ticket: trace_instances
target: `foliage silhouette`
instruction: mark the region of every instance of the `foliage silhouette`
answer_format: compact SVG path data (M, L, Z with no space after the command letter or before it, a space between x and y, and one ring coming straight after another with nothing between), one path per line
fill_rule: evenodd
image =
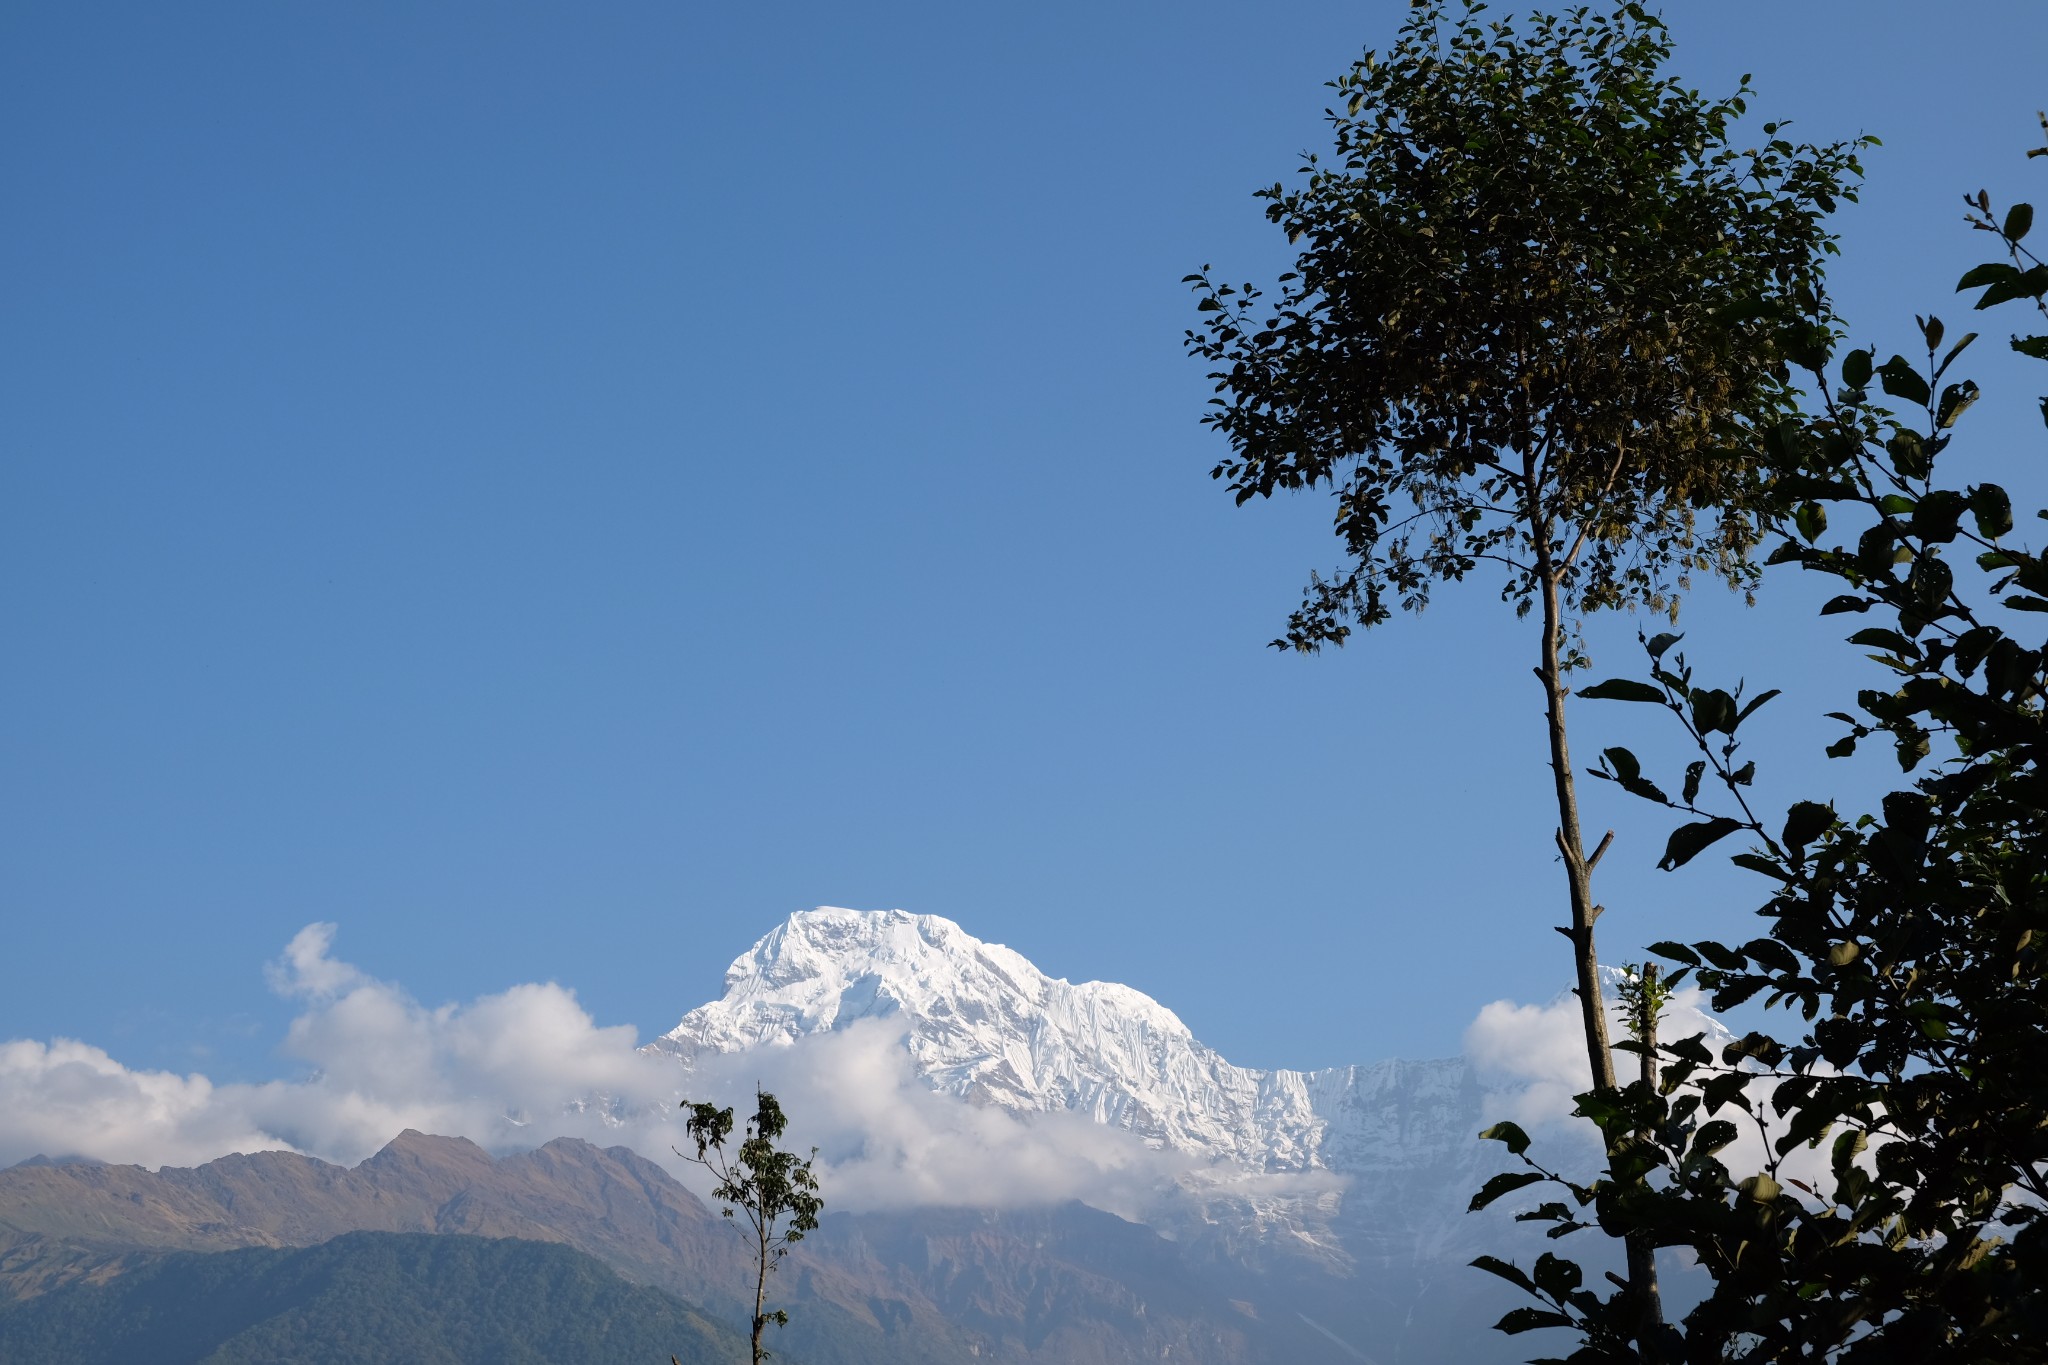
M2048 1360L2048 882L2048 631L2048 560L2015 539L2011 496L1996 483L1945 484L1957 427L1979 390L1953 368L1978 334L1956 338L1933 316L1917 319L1924 362L1857 349L1814 373L1815 412L1766 433L1781 488L1797 502L1772 561L1840 580L1821 613L1873 619L1847 639L1895 677L1831 716L1844 728L1827 752L1844 757L1867 741L1886 741L1911 782L1853 818L1816 799L1766 821L1751 803L1755 764L1739 761L1739 727L1769 698L1699 685L1673 634L1645 640L1650 680L1607 684L1607 696L1665 706L1697 751L1673 797L1642 778L1634 755L1610 749L1598 774L1691 819L1672 833L1665 863L1675 867L1738 831L1754 842L1732 861L1769 879L1765 934L1744 944L1658 944L1725 1009L1761 995L1767 1007L1797 1009L1802 1025L1793 1043L1755 1032L1714 1055L1698 1036L1655 1047L1656 1082L1581 1097L1580 1110L1608 1133L1611 1162L1601 1180L1582 1187L1534 1164L1522 1133L1498 1133L1526 1166L1512 1181L1549 1180L1571 1195L1527 1215L1562 1236L1588 1224L1689 1250L1714 1280L1713 1293L1665 1336L1668 1355L1690 1361L1970 1362ZM1486 1265L1542 1300L1514 1325L1569 1327L1580 1338L1571 1361L1631 1360L1627 1305L1583 1287L1571 1262L1546 1256L1529 1273L1497 1261ZM2048 267L2026 244L2034 213L2026 203L1997 214L1984 191L1967 198L1969 225L1998 239L2005 258L1970 269L1957 285L1983 309L2017 304L2048 325ZM1756 1134L1758 1169L1727 1164L1741 1125ZM2048 360L2048 334L2013 335L2013 352Z

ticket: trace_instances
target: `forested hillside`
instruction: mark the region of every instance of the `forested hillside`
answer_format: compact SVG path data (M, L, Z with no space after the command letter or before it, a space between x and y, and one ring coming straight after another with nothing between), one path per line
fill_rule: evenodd
M630 1284L601 1263L568 1247L522 1240L364 1232L303 1249L157 1253L103 1284L79 1283L0 1310L0 1360L56 1365L469 1365L610 1365L620 1361L729 1361L745 1351L743 1342L664 1291Z

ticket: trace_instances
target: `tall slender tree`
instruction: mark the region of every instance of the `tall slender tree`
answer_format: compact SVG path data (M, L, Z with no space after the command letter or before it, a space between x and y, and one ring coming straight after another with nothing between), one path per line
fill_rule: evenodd
M1231 447L1212 472L1241 503L1284 490L1328 488L1344 559L1331 574L1315 573L1278 646L1311 652L1429 601L1433 585L1493 569L1519 616L1537 615L1536 676L1543 690L1555 809L1586 1054L1596 1088L1617 1085L1598 973L1592 875L1606 844L1588 851L1570 756L1565 709L1582 613L1611 607L1671 611L1695 575L1714 575L1743 590L1755 581L1751 552L1779 507L1756 437L1794 411L1787 360L1826 344L1820 268L1834 246L1823 222L1837 199L1854 198L1859 144L1797 145L1769 122L1751 149L1731 144L1750 89L1710 99L1665 74L1672 47L1666 27L1634 2L1491 22L1476 1L1419 3L1386 54L1369 52L1334 85L1334 155L1307 157L1298 182L1259 190L1268 217L1300 251L1273 295L1202 272L1189 277L1205 320L1186 340L1217 386L1207 422ZM1649 1245L1632 1239L1628 1257L1646 1342L1659 1319Z
M734 1109L685 1100L681 1107L690 1112L685 1127L696 1154L677 1149L677 1155L707 1168L718 1180L712 1196L723 1205L723 1217L744 1222L752 1237L756 1285L751 1325L752 1363L758 1365L769 1355L762 1342L767 1324L787 1325L787 1311L765 1309L766 1282L790 1247L816 1228L823 1203L812 1168L816 1148L807 1159L777 1148L788 1122L774 1095L757 1090L757 1107L735 1152L729 1155L725 1149L735 1126Z

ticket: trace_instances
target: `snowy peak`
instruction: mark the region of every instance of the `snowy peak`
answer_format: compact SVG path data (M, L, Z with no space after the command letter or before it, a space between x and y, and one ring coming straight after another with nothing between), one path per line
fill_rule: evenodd
M723 1051L787 1042L859 1019L905 1014L920 1022L981 1016L1017 1022L1048 1010L1119 1033L1129 1026L1191 1040L1187 1027L1169 1010L1129 986L1100 982L1073 984L1046 976L1024 957L1003 945L983 943L946 918L900 911L865 912L823 907L793 915L733 963L726 973L724 998L691 1012L667 1038Z
M1349 1157L1366 1098L1384 1092L1398 1069L1404 1086L1435 1092L1444 1118L1459 1109L1468 1077L1459 1062L1404 1064L1309 1073L1238 1068L1198 1041L1172 1011L1126 985L1053 979L1007 947L982 942L939 916L824 908L794 915L732 964L723 998L694 1010L651 1047L688 1063L705 1054L781 1045L869 1018L898 1019L913 1065L937 1091L1019 1112L1077 1112L1177 1151L1254 1170L1304 1170ZM1395 1146L1435 1144L1447 1133L1408 1133Z

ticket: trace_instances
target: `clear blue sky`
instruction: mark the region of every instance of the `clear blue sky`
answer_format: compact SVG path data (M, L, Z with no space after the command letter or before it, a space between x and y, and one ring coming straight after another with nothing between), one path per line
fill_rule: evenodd
M1528 631L1478 588L1318 660L1263 649L1331 544L1320 499L1236 511L1206 476L1219 447L1197 424L1207 386L1180 348L1192 268L1268 276L1285 256L1249 195L1321 143L1322 82L1392 35L1406 4L1370 4L10 6L1 14L0 456L0 1038L78 1036L133 1064L262 1078L291 1007L267 993L261 967L309 920L339 922L338 954L434 1003L549 978L574 987L599 1021L658 1031L717 990L723 965L790 911L822 903L940 913L1066 977L1122 979L1157 996L1236 1062L1303 1066L1449 1052L1486 999L1545 999L1566 984ZM1879 134L1866 202L1845 214L1837 290L1858 331L1891 349L1983 251L1959 226L1961 192L2048 199L2031 114L2048 101L2048 6L1796 5L1683 6L1678 69L1711 90L1755 72L1758 114L1789 115L1809 138ZM1701 598L1687 619L1700 650L1781 685L1782 776L1803 779L1853 669L1786 591L1747 617ZM1628 825L1610 865L1607 951L1736 922L1753 891L1740 880L1655 877L1655 823ZM2007 389L1981 426L2034 444ZM1578 723L1583 754L1614 738L1590 707Z

